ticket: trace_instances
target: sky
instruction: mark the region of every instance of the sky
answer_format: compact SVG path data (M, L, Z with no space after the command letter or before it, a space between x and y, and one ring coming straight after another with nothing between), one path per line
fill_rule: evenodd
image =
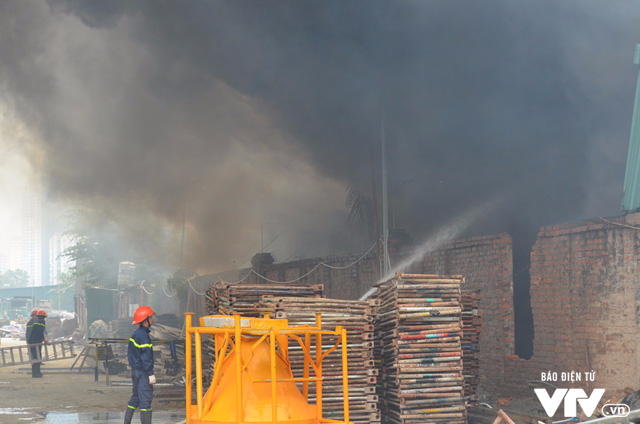
M82 209L97 211L106 228L117 233L122 243L150 256L167 268L182 266L205 272L244 266L260 250L272 252L277 261L369 249L368 243L353 233L347 222L346 196L350 186L370 197L373 165L380 200L381 137L385 139L392 218L395 227L406 229L418 243L478 205L495 202L495 207L470 227L463 236L510 232L518 251L527 252L540 226L619 214L638 68L632 63L635 46L640 40L640 3L633 1L513 1L225 1L110 1L50 0L46 2L0 1L0 192L1 244L16 227L18 194L35 181L41 181L51 215Z

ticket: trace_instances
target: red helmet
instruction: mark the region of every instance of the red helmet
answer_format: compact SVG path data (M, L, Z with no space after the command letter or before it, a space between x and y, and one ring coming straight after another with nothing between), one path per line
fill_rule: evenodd
M45 310L40 309L39 311L38 309L37 316L46 318L47 316L46 312L45 311Z
M153 316L154 314L153 310L148 306L141 306L136 309L136 310L134 314L134 320L131 325L138 324L142 322L148 318Z
M34 308L31 312L31 316L33 316L37 315L40 310L39 308Z

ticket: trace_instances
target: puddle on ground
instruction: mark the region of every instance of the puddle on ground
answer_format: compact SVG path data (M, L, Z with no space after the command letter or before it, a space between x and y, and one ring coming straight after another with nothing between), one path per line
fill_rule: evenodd
M6 415L25 414L29 414L31 413L27 410L32 408L0 408L0 415Z
M122 423L124 418L124 412L97 412L79 413L59 412L39 413L30 411L31 408L0 408L0 422L2 415L10 415L16 417L18 422L23 423L54 424L109 424ZM153 421L168 424L179 424L185 422L185 415L184 411L153 411ZM139 420L138 411L134 416L134 423Z

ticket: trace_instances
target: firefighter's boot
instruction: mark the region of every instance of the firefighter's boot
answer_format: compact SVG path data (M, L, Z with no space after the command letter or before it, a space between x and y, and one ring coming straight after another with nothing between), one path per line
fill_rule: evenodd
M152 411L148 410L149 411L142 411L140 412L141 424L152 424Z
M124 424L131 424L135 409L128 406L125 412L124 419Z

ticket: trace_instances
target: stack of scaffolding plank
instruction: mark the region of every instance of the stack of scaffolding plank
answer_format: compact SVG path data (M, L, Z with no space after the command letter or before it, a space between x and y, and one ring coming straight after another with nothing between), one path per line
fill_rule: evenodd
M274 284L252 284L217 282L206 291L207 310L210 315L228 315L239 314L244 317L261 317L268 312L260 303L264 297L275 296L279 297L284 296L298 298L323 298L323 284L314 285ZM208 365L204 374L205 383L210 383L212 379L215 354L215 344L212 337L207 345L206 354Z
M239 314L245 317L258 317L262 315L258 309L258 305L264 296L315 297L322 297L323 293L323 285L263 284L250 284L217 282L206 291L208 313L226 315Z
M480 298L479 291L462 291L462 312L463 330L462 341L463 363L463 375L465 382L465 395L472 401L477 401L477 391L479 375L479 351L480 335L482 331L482 312L479 307L479 302Z
M376 393L378 396L379 402L379 406L381 410L382 418L386 416L383 409L383 404L385 395L382 383L383 373L382 375L383 365L383 339L382 334L379 330L380 326L379 323L380 299L376 298L368 300L375 303L377 311L374 321L374 346L373 351L374 365L378 371L378 374L376 388Z
M321 314L321 325L323 329L335 330L336 326L341 326L347 330L347 351L349 395L349 421L358 424L379 423L381 418L376 391L377 371L373 359L374 318L376 313L375 301L363 301L328 299L324 298L306 299L287 297L264 297L260 310L268 312L272 318L287 318L290 326L307 325L316 326L316 313ZM342 356L340 348L327 355L322 362L322 373L323 377L322 390L323 418L344 420L344 401L342 379ZM297 342L289 340L289 354L293 375L297 377L304 377L304 356L301 348ZM338 336L322 336L322 351L325 352L336 345ZM309 403L316 404L316 383L309 383ZM315 340L311 340L311 356L315 359ZM303 384L299 382L299 388L303 391ZM309 375L315 375L311 369Z
M383 420L388 423L408 424L429 423L464 424L466 420L466 407L463 389L461 338L462 333L461 288L465 279L459 276L442 277L435 275L398 273L395 277L381 284L377 294L380 304L377 330L382 341L382 362L384 403Z

